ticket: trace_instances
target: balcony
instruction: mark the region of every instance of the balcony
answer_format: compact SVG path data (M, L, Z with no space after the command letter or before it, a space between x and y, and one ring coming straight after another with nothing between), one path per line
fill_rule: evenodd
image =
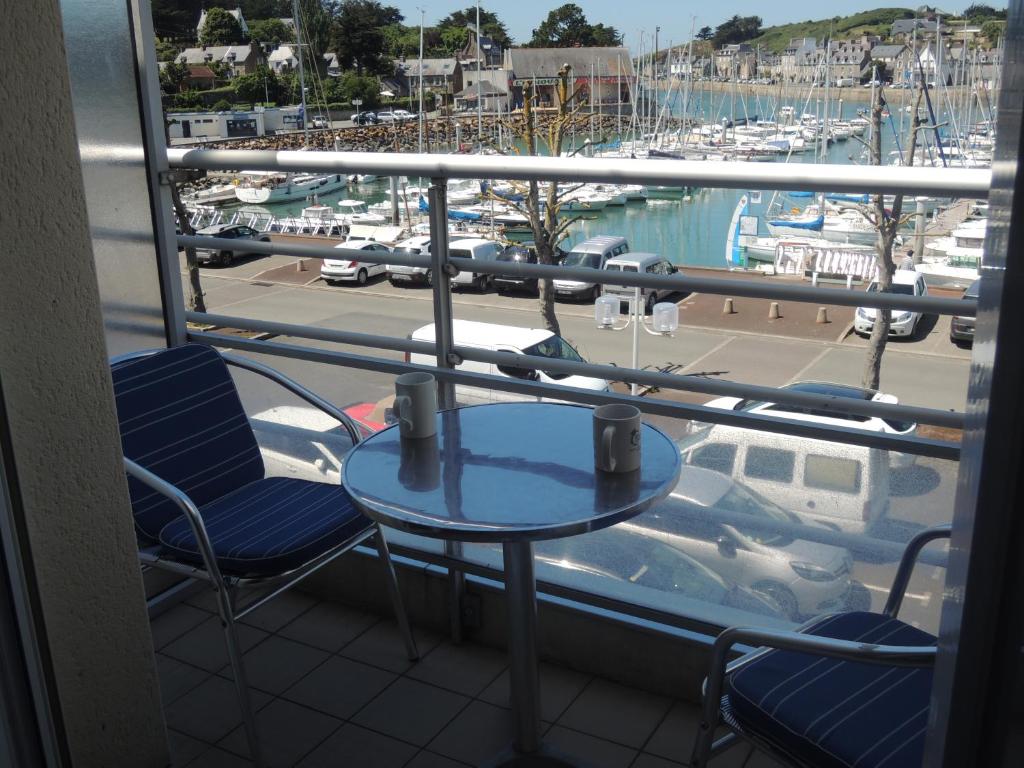
M113 421L106 356L151 347L206 343L278 367L341 406L381 402L399 373L427 369L437 377L442 406L458 405L465 397L555 399L583 404L630 403L677 441L690 477L716 477L730 487L711 500L698 495L712 483L697 481L607 535L580 535L571 549L537 547L544 739L568 757L600 766L683 765L689 757L701 687L715 635L731 624L783 629L834 610L881 608L901 550L913 533L931 524L954 522L953 548L930 547L909 585L905 619L942 637L929 752L950 765L982 739L955 716L1001 702L998 660L1014 659L1013 571L1016 458L1019 361L999 323L1012 327L1016 302L1002 300L1011 236L1012 175L970 170L782 167L661 161L507 158L165 149L151 50L129 44L147 21L111 4L99 30L79 3L64 4L82 173L69 128L52 156L76 192L77 235L61 221L44 231L67 245L56 256L63 294L28 272L0 304L15 308L19 321L5 337L34 342L5 349L2 438L4 564L13 593L26 584L16 617L26 680L23 713L39 725L40 743L69 762L159 764L165 726L174 765L245 765L247 751L212 602L189 584L147 580L150 602L144 607ZM476 346L455 335L454 321L473 319L470 302L453 301L449 281L461 272L548 279L594 280L593 271L528 264L477 263L450 254L445 213L449 181L476 177L567 182L623 182L745 189L787 189L986 197L1004 218L988 240L993 263L978 311L978 345L953 402L901 396L900 405L782 386L822 363L810 343L788 364L755 340L730 351L747 375L710 377L705 369L643 370L623 358L561 359ZM502 561L494 545L448 543L397 532L390 537L423 656L417 664L406 662L381 589L369 576L378 568L374 551L362 548L243 620L242 639L261 734L271 765L331 765L343 754L355 765L480 765L510 739ZM210 292L212 314L187 313L177 246L198 243L175 235L165 182L173 172L199 168L421 176L430 181L432 255L375 258L432 271L437 279L404 314L381 311L373 328L352 319L369 312L355 291L261 284L249 271ZM350 444L327 424L304 421L296 403L241 373L236 379L266 462L278 474L336 481ZM974 311L975 303L940 297L869 295L792 283L641 273L613 277L622 286L763 302L913 310L943 316ZM252 247L286 269L303 260L346 255L327 246L276 242ZM769 757L741 746L712 765L770 766ZM696 334L686 339L688 360L716 361L716 345ZM567 388L539 374L615 381L612 389ZM87 55L96 41L78 30L116 38L103 68ZM21 226L14 251L36 254L47 237ZM844 421L919 424L919 431L858 429ZM597 334L589 317L565 313L567 332ZM903 376L926 381L937 374L923 355ZM713 407L708 400L731 397L773 409ZM434 339L410 338L411 331L432 322ZM680 561L705 581L681 583ZM747 552L760 554L760 562L736 567ZM25 200L40 207L43 197L35 187ZM71 259L91 245L95 260ZM75 578L51 564L74 564ZM765 578L783 573L789 587Z

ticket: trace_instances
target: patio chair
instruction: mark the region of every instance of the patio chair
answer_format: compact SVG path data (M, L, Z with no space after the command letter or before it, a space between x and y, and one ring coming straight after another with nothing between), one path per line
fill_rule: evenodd
M228 368L228 364L265 376L340 422L355 445L362 435L346 414L295 382L255 361L220 353L207 345L189 344L173 348L132 354L113 359L111 369L134 520L143 564L208 582L214 590L253 762L260 765L259 745L235 622L355 546L374 536L394 609L410 660L419 656L403 606L383 530L357 510L341 486L292 478L265 477L261 452ZM260 590L243 608L237 597L242 590Z
M950 536L950 525L923 530L909 542L901 560L883 613L851 612L816 618L793 631L731 627L721 633L714 644L709 674L705 682L703 712L691 760L692 768L706 768L709 760L743 739L785 764L805 768L918 768L922 762L937 638L896 619L913 568L920 551L929 542ZM732 646L740 642L757 649L727 664ZM716 740L713 736L721 723L730 731Z

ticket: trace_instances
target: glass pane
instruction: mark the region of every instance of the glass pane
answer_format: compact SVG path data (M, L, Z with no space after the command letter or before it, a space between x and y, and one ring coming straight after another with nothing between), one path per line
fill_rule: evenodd
M744 466L745 473L750 477L783 482L790 482L793 477L795 454L785 450L755 446L750 446L748 450Z

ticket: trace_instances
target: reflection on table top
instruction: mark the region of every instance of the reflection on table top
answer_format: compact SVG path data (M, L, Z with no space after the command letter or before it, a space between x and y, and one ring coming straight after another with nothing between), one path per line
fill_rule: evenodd
M627 474L607 474L594 469L592 409L572 405L540 403L501 403L445 411L437 414L437 436L418 440L401 440L397 426L376 433L354 448L344 462L343 484L359 506L373 518L386 525L422 535L459 540L498 542L555 538L603 528L637 514L672 491L681 468L678 448L660 429L643 425L641 469Z

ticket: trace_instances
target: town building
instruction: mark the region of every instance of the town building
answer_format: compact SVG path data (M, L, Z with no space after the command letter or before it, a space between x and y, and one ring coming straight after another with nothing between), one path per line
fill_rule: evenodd
M754 78L757 73L757 56L753 48L747 43L725 45L715 52L715 76L732 80L742 80Z
M779 71L778 76L785 83L806 82L803 78L808 74L807 65L809 61L812 66L817 63L817 43L815 38L811 37L790 38L789 43L780 56L778 67Z
M424 91L435 95L445 104L451 103L452 95L464 90L462 63L453 57L422 59L422 74ZM406 93L417 93L420 84L421 63L417 58L399 62L398 71L403 81L402 90Z
M267 55L267 66L278 75L298 70L298 48L292 45L281 44ZM322 55L325 70L327 75L333 77L339 77L342 71L336 53L327 53Z
M454 110L458 112L473 112L477 110L478 99L482 105L481 111L488 113L503 113L509 111L509 94L508 90L494 83L481 80L478 84L471 85L454 94L453 98Z
M865 35L860 38L851 40L834 40L829 42L829 76L834 83L852 84L851 81L859 82L870 74L871 51L880 42L880 38L876 36Z
M938 22L932 19L911 18L913 19L899 19L894 21L891 28L890 37L894 42L901 42L906 43L917 37L924 35L934 35L938 28Z
M258 107L253 110L237 110L222 112L180 112L168 113L170 139L207 139L211 140L231 138L256 137L292 130L296 130L302 128L301 107L292 107L268 108Z
M208 46L187 48L176 57L175 61L191 66L198 65L209 67L214 64L226 64L230 70L228 76L233 77L254 72L259 64L263 63L263 52L257 44L252 44L221 46Z
M573 91L584 85L592 96L591 103L604 106L629 103L630 88L635 75L632 58L628 48L622 47L542 48L514 48L507 49L504 68L510 77L512 106L517 109L523 105L523 89L529 83L535 87L537 105L543 107L556 106L555 91L560 70L564 64L570 65L571 85Z

